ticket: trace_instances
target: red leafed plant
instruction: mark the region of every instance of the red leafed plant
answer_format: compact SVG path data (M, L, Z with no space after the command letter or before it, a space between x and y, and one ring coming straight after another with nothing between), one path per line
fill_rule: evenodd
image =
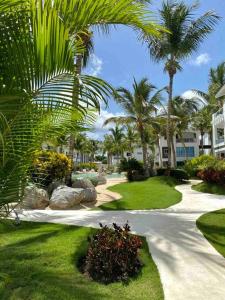
M94 280L107 284L112 282L121 281L127 282L129 278L138 274L142 268L142 264L139 258L139 250L142 246L142 240L138 236L130 234L130 228L127 222L122 228L114 223L112 228L100 224L101 228L93 237L89 238L89 245L87 254L83 261L82 271Z

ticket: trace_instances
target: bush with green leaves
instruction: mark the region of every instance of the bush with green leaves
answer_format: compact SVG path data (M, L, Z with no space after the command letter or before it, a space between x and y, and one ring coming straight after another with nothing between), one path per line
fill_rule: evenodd
M201 156L193 158L193 159L187 161L184 166L185 171L190 175L188 176L193 176L191 177L197 176L198 172L206 168L211 164L214 164L217 160L218 159L213 156L209 155L201 155Z
M170 170L166 168L161 168L157 169L157 176L170 176L174 178L178 181L184 181L189 179L189 176L187 172L183 169L172 169Z
M69 173L70 172L72 167L72 163L71 161L66 155L51 151L46 151L42 150L40 151L36 151L34 155L33 163L30 172L32 181L38 184L42 185L46 187L51 183L56 180L61 180L65 178Z
M145 174L144 176L144 171L143 164L144 163L140 162L134 158L131 158L127 160L125 157L124 159L122 159L119 165L119 172L127 172L127 177L128 181L134 181L145 180L146 178Z
M89 245L87 255L82 260L81 270L95 281L98 281L106 284L119 281L128 282L130 278L138 274L141 270L142 264L139 258L139 251L142 246L142 240L138 236L130 234L130 226L126 223L122 228L114 223L112 228L100 224L101 228L93 237L89 238Z
M82 171L84 169L89 170L93 170L97 172L98 170L98 165L96 163L92 162L88 162L86 163L79 163L75 165L77 166L75 166L77 171Z
M170 176L174 178L179 181L184 181L189 180L189 176L187 172L183 169L174 169L170 170Z

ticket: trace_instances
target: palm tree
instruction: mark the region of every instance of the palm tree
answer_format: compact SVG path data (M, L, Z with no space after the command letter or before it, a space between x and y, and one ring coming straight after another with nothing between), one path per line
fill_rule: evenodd
M197 113L196 114L193 119L193 127L200 131L201 138L200 143L201 154L204 154L204 137L205 133L207 133L212 137L212 124L211 126L212 118L212 113L210 108L208 107L210 106L207 106L205 107ZM210 139L212 140L212 138Z
M168 105L167 128L168 158L168 165L171 166L171 121L172 107L173 91L174 77L178 71L182 71L181 62L198 50L199 46L204 39L213 29L219 18L214 12L209 11L197 18L194 18L194 12L198 6L196 4L189 6L183 2L169 1L164 1L162 7L159 13L161 21L161 25L169 31L163 33L161 38L149 37L149 43L150 55L156 62L163 61L165 62L164 70L168 73L169 77L168 96Z
M112 156L114 152L113 146L114 148L114 144L113 140L112 135L105 134L107 135L104 136L103 147L103 156L106 152L107 154L107 163L109 167L112 163Z
M153 23L148 24L149 19L146 15L145 5L133 0L110 1L100 0L96 1L93 13L93 0L26 0L5 0L0 2L0 68L1 72L0 79L0 179L1 183L0 190L0 208L5 207L7 211L10 203L22 200L24 188L27 181L27 172L32 161L33 152L41 146L42 142L54 135L68 134L69 130L77 126L88 113L87 107L100 109L99 99L106 100L112 88L102 80L88 76L78 76L74 70L74 59L84 46L79 43L77 37L89 27L94 26L105 32L110 24L125 24L147 34L158 34L158 27Z
M119 158L119 156L123 157L124 155L125 146L124 143L125 136L124 131L124 127L120 127L117 125L116 124L115 128L110 128L109 130L111 134L113 145L113 153L117 155Z
M126 150L131 153L132 153L134 149L134 145L137 144L138 139L138 135L136 130L135 130L134 126L132 126L128 124L126 127L125 137L126 145L127 143L126 148Z
M140 139L142 147L143 155L143 161L146 175L148 175L147 153L146 130L146 126L149 126L154 121L154 117L157 110L157 106L161 100L161 90L157 90L155 86L150 83L147 78L143 78L138 84L134 78L133 85L133 90L132 92L122 87L118 89L115 94L115 99L123 108L125 110L126 116L116 117L110 118L106 120L105 125L112 122L116 123L125 124L133 124L139 134Z

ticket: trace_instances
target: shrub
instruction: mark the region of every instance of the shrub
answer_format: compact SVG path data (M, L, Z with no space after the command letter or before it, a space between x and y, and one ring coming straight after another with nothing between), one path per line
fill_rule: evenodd
M89 245L87 254L83 261L82 271L93 279L103 283L108 283L120 281L128 282L129 278L138 274L142 266L139 256L139 250L142 245L141 239L137 236L130 234L130 228L128 224L125 224L122 228L114 223L112 229L106 226L100 224L101 228L96 235L89 239Z
M119 167L119 172L127 172L127 177L128 181L142 180L146 179L144 172L143 163L142 163L138 161L134 158L128 159L128 160L125 158L121 160Z
M76 170L81 171L84 169L88 170L92 170L92 169L96 171L97 173L98 169L98 165L97 164L92 162L87 162L89 163L80 163L76 165Z
M189 175L190 176L197 176L198 172L206 168L211 164L214 164L217 159L215 157L208 155L203 155L198 157L197 157L190 160L185 163L184 168Z
M188 174L185 170L181 169L173 169L169 170L165 168L161 168L157 169L157 176L168 176L168 175L174 178L179 181L187 180L189 179L189 175Z
M179 181L188 180L189 178L188 174L185 170L181 169L172 169L170 172L170 176L174 178Z
M168 171L168 169L164 168L158 168L157 171L157 176L162 176L166 175L166 174Z
M60 180L64 179L67 174L71 171L72 167L72 163L71 161L66 155L57 153L52 151L36 151L34 155L33 166L32 164L31 171L31 177L34 182L43 185L47 187L49 184L56 180Z

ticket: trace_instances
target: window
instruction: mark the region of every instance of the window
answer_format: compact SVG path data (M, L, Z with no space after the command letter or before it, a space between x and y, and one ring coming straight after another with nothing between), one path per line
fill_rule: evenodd
M163 158L168 158L168 147L162 147L162 154Z
M187 148L181 147L177 147L176 150L176 156L181 158L182 156L182 158L189 157L193 157L195 156L195 152L194 147L185 147Z

